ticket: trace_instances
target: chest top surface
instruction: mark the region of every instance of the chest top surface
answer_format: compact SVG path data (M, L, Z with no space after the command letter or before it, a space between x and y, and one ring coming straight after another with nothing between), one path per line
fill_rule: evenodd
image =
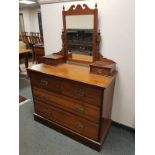
M74 64L70 64L62 63L64 64L55 65L57 66L52 66L44 64L40 64L36 65L33 66L28 68L29 71L34 71L44 73L49 75L53 75L54 76L63 78L80 82L95 86L101 87L103 88L107 88L113 80L115 78L114 76L110 77L106 76L102 76L90 73L89 67L73 65Z

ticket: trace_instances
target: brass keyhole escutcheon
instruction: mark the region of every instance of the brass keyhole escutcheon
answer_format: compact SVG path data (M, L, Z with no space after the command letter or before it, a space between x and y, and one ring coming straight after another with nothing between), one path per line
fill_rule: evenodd
M75 89L75 94L80 97L83 97L84 95L84 89L82 88L79 88Z
M84 107L80 106L79 106L75 108L75 111L79 113L84 113Z

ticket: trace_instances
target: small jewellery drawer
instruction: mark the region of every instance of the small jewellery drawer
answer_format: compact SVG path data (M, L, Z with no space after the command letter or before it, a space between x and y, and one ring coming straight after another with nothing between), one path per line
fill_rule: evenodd
M107 72L101 68L94 68L93 67L92 72L94 72L98 74L104 74L104 72Z
M65 61L62 59L58 59L56 60L48 58L43 57L40 59L40 63L44 63L50 65L56 65L60 63L63 63Z
M75 114L85 118L96 123L100 122L99 121L100 116L100 112L99 107L86 103L82 102L79 101L62 95L57 94L53 92L51 92L41 89L34 87L33 88L33 94L34 100L41 100L41 101L46 103L50 105L52 105L67 111Z
M100 106L101 102L101 98L102 90L100 88L84 84L83 84L76 82L70 81L68 82L66 81L62 83L62 94L85 102L96 105L96 106Z
M83 135L94 140L98 140L98 130L99 126L96 124L86 120L79 117L66 112L57 108L55 108L51 106L46 105L46 109L50 109L49 110L47 115L49 116L48 118L53 121L58 123L59 124L64 126ZM40 102L35 102L37 103L35 107L36 107L36 109L45 109L45 104L41 104ZM43 116L42 114L41 112L41 116ZM36 112L38 112L37 110ZM38 107L39 105L39 108ZM50 111L52 112L49 112Z
M92 67L91 72L96 74L105 75L111 75L112 73L109 68L102 68Z
M36 86L40 88L45 88L43 89L51 90L55 92L61 92L61 86L60 82L58 78L54 77L39 73L35 72L31 72L30 77L31 75L31 82L32 86Z

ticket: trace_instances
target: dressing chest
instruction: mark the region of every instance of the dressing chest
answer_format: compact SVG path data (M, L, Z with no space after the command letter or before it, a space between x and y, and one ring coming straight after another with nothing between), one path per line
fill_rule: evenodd
M115 68L115 63L111 60L103 58L97 49L99 38L96 32L97 26L97 6L93 9L88 8L88 6L84 4L82 9L82 5L71 6L68 11L63 10L63 18L64 30L62 34L62 38L63 46L61 51L42 58L41 63L28 68L29 77L30 77L32 91L34 104L34 119L39 122L60 132L100 152L102 145L109 130L111 122L111 114L116 72L114 72ZM75 53L68 54L67 38L66 17L68 15L82 15L94 15L93 22L93 41L92 62L90 62L90 59L83 61L82 59L74 61L75 60L71 61ZM94 68L99 66L100 63L103 66L100 69L102 74L94 72ZM107 69L107 64L113 67L113 74L110 74L112 69Z

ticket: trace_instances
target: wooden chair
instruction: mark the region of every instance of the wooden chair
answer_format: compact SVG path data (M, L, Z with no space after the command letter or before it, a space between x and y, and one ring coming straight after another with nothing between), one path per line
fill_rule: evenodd
M21 32L22 37L23 36L27 36L28 34L28 32Z
M25 44L26 42L26 46L29 48L29 39L28 32L22 32L20 36L20 41L24 42Z

